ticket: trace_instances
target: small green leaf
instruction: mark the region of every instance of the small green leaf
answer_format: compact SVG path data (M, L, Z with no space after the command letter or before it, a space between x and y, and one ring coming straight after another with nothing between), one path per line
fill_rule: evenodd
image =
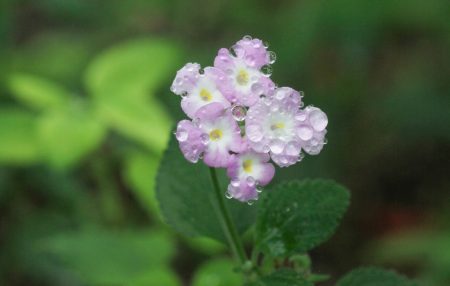
M263 277L257 282L250 284L245 286L313 286L313 283L308 281L303 278L297 273L291 269L281 269L267 276Z
M53 108L67 104L71 96L71 94L64 87L59 85L59 84L46 79L31 75L17 73L10 76L9 81L9 89L14 96L22 102L33 108L40 109L44 109Z
M160 285L169 286L178 286L182 284L179 279L173 271L169 269L165 268L153 268L155 269L150 269L144 274L140 276L135 277L131 277L126 283L126 285L141 286L162 286Z
M136 281L140 283L148 282L156 270L167 269L169 261L174 253L174 246L171 238L163 233L142 231L143 232L118 232L95 230L84 230L86 231L64 233L41 241L37 244L38 250L52 255L59 259L66 268L84 282L90 285L129 285L130 281ZM158 285L149 283L143 285ZM173 283L167 285L178 285Z
M40 158L40 154L38 142L38 138L36 132L36 127L35 116L31 113L15 109L1 108L0 113L0 163L15 164L28 164L36 162Z
M352 271L339 280L336 286L396 286L419 286L416 282L410 280L405 277L398 274L394 272L382 269L374 268L368 267L370 268L360 268Z
M326 240L332 235L336 228L349 203L349 193L346 188L330 180L317 180L294 181L280 184L270 191L263 193L262 204L259 209L257 225L257 244L260 250L273 257L283 257L298 253L303 253L313 248Z
M162 160L157 177L157 185L156 190L160 208L166 222L180 232L186 235L193 236L207 236L226 243L225 238L219 218L215 211L216 199L209 171L207 166L201 162L194 164L187 161L182 155L177 142L173 135L172 138ZM255 206L251 206L234 200L227 200L227 206L233 218L239 232L242 233L254 222ZM221 187L224 197L228 180L225 176L224 172L220 172Z
M100 116L110 126L125 136L140 143L154 152L158 154L162 152L167 145L172 122L169 116L161 104L154 99L144 100L130 99L118 97L113 97L98 103Z
M135 151L126 156L124 175L126 183L130 188L132 192L144 208L152 214L159 214L155 193L155 184L156 176L160 160L160 158L149 152Z
M73 166L81 159L90 152L99 146L105 134L105 128L90 111L81 106L77 106L68 110L64 109L52 111L44 114L39 120L38 125L40 144L48 162L54 167L59 168L64 168Z
M135 97L145 97L147 92L154 92L161 82L171 76L175 67L178 63L179 56L179 52L175 45L168 41L152 39L139 39L126 42L113 47L100 54L90 65L85 76L85 81L88 89L94 97L102 97L106 99L112 96L121 96L126 98Z
M234 271L235 266L231 259L217 259L206 262L205 264L201 265L194 276L192 284L194 286L241 286L243 282L242 279L242 275Z

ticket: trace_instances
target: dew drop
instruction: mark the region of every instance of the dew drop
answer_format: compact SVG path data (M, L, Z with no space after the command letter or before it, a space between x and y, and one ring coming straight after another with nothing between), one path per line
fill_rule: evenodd
M208 134L205 133L201 135L201 140L204 145L207 145L209 143L210 139Z
M270 151L274 154L281 154L283 151L285 147L285 143L282 141L278 139L275 139L271 141L269 145L270 149Z
M253 205L255 201L254 200L250 200L248 202L247 200L247 204L250 206Z
M273 71L272 67L270 65L266 65L261 68L261 72L267 77L271 76L271 75Z
M297 142L293 141L292 141L287 144L285 149L285 153L290 156L297 156L299 153L301 148L300 146Z
M188 138L188 134L187 130L186 130L183 128L179 128L176 132L176 137L179 142L185 142Z
M259 193L260 193L264 190L263 189L262 187L258 185L256 188L256 192Z
M247 41L251 41L252 39L253 38L249 35L246 35L242 38Z
M258 142L262 140L263 136L260 126L256 125L248 125L246 129L246 134L249 140L253 142Z
M262 85L258 83L253 83L251 87L251 91L255 94L259 95L262 94L263 90L263 89Z
M297 130L297 135L298 135L300 139L305 140L303 141L310 140L313 136L313 130L309 126L303 125L304 126L300 126Z
M252 176L248 176L250 177L247 177L246 181L248 186L251 187L255 186L256 182L256 181Z
M269 63L272 64L275 62L277 57L275 52L271 51L269 51Z
M312 126L315 130L320 132L321 131L325 129L328 123L328 119L325 113L318 109L314 109L309 115L309 120Z
M306 119L306 115L305 113L301 111L302 112L298 112L295 116L295 120L300 121L304 121Z
M245 107L238 105L232 107L231 111L233 118L237 121L241 121L245 120L247 111Z

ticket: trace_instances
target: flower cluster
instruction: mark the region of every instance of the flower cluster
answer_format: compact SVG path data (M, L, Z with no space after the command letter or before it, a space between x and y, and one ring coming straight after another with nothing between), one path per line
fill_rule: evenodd
M171 87L172 92L181 96L181 107L189 118L178 123L175 135L185 158L194 164L202 159L207 166L218 168L226 168L230 182L225 196L245 202L257 200L261 188L271 181L275 173L274 165L270 161L281 167L286 167L301 161L304 153L315 155L319 153L326 142L325 137L328 120L326 114L317 107L309 106L303 108L302 93L288 87L278 87L272 82L270 65L275 62L275 54L267 50L267 46L260 40L245 36L230 49L220 48L214 62L214 66L202 69L198 63L188 63L178 71Z

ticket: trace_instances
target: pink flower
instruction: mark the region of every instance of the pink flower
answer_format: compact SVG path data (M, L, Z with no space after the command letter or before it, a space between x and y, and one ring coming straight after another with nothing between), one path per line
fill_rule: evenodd
M171 86L171 91L181 96L181 108L191 120L183 120L178 123L175 134L184 157L191 162L195 163L202 159L207 166L218 168L226 168L230 181L227 191L227 197L250 203L257 199L262 187L270 183L276 171L270 159L280 167L286 167L294 164L303 158L303 153L314 155L320 153L326 141L328 119L325 113L316 107L310 106L302 109L303 104L300 93L289 87L277 88L265 71L267 66L273 63L275 59L274 53L268 52L261 40L246 36L235 44L231 51L224 48L220 49L214 61L214 67L206 67L203 73L198 63L189 63L179 70Z
M193 122L185 120L180 121L177 128L176 136L186 160L196 163L201 156L203 156L204 163L211 167L228 167L232 157L231 152L239 153L244 147L244 143L242 139L240 129L236 122L232 117L229 109L225 109L218 103L212 103L198 110L196 114L196 118Z
M229 102L222 94L217 87L220 80L225 78L225 75L218 69L211 67L206 67L203 74L200 73L200 65L189 63L177 72L177 75L172 85L171 90L175 93L182 96L181 106L183 110L190 118L194 118L196 112L205 105L216 102L221 104L223 108L230 106Z
M304 110L300 110L301 100L300 94L296 91L287 87L277 88L270 96L259 101L253 106L249 108L245 124L249 144L256 152L265 153L270 153L272 160L281 167L285 167L294 164L302 158L300 155L302 149L309 154L318 154L322 148L326 132L325 128L328 122L326 115L320 109L313 107L308 107Z
M258 197L258 187L267 185L272 179L276 170L270 162L269 164L270 156L267 154L255 152L248 148L245 152L235 155L231 161L227 169L227 173L231 181L227 190L228 196L236 199L242 201L256 200Z
M245 106L251 106L257 102L261 94L266 94L273 90L275 86L268 76L259 69L270 62L270 55L260 40L244 38L236 43L233 49L237 55L232 55L230 51L224 48L220 49L214 61L214 66L222 71L225 75L225 79L219 82L218 88L222 91L223 95L232 103Z

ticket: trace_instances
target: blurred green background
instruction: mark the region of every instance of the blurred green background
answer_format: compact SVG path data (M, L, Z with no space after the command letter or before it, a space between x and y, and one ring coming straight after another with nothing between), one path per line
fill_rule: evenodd
M450 2L446 0L388 0L370 1L348 0L261 1L161 0L1 0L0 13L0 285L158 285L233 286L242 283L232 270L230 259L222 245L206 239L182 238L162 223L154 197L154 176L174 123L182 117L178 97L170 93L169 87L177 70L187 61L211 65L219 47L228 47L246 34L266 40L279 57L273 67L273 80L282 85L305 91L305 103L320 106L329 116L328 144L318 157L307 157L299 166L278 170L275 182L292 178L319 177L333 178L353 190L351 207L336 235L312 253L315 272L332 274L334 278L323 285L332 285L333 280L355 266L372 264L395 268L432 286L450 286Z

